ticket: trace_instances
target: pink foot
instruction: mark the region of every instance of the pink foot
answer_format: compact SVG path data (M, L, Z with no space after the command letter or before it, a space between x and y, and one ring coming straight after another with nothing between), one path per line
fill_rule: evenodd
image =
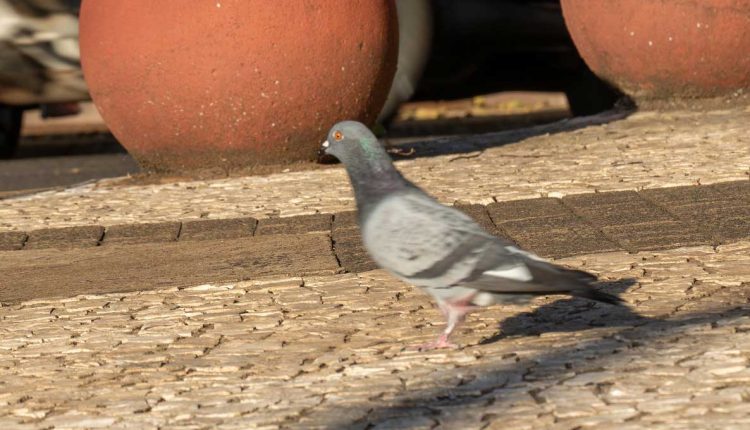
M448 338L457 326L465 319L466 315L477 307L470 303L474 296L473 292L471 295L460 300L452 302L447 302L439 301L438 304L441 311L447 320L447 325L444 332L440 335L436 341L416 346L414 349L421 351L426 351L435 349L458 348L458 345L449 342Z
M437 349L457 349L458 345L448 341L448 337L444 334L440 336L436 341L430 342L423 344L417 345L411 348L418 351L427 351Z

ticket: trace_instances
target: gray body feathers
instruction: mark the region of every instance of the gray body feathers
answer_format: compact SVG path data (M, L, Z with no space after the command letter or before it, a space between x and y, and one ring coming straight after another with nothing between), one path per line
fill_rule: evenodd
M458 210L442 205L414 186L409 186L382 198L365 213L361 215L362 232L364 245L376 263L401 279L424 289L440 301L464 301L477 305L523 301L535 295L550 294L570 294L610 303L620 302L618 298L592 289L589 283L593 276L581 272L568 270L548 263L533 255L521 250L512 244L488 234L468 216Z

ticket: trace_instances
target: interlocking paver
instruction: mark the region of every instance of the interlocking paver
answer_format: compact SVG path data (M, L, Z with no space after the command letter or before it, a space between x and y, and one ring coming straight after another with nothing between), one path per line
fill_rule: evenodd
M734 182L712 184L706 187L717 190L732 200L736 200L744 202L746 204L750 204L750 181L732 181Z
M562 201L584 220L602 231L607 238L632 252L640 250L673 248L681 246L691 246L710 243L710 237L702 232L696 223L683 222L653 202L632 191L574 195L564 197ZM706 197L706 193L687 192L681 186L675 195L670 197L680 196L683 202ZM655 194L652 196L659 200L659 196Z
M161 223L150 223L128 224L111 226L106 228L103 240L103 245L122 244L130 244L160 242L169 242L177 240L181 227L181 222L165 222Z
M619 247L605 238L600 231L585 223L569 209L563 205L560 199L548 198L536 199L494 203L487 206L488 213L494 223L503 234L522 247L545 257L557 257L584 253L616 251Z
M721 190L721 188L713 184L708 186L689 186L662 188L649 189L641 191L639 194L655 203L668 207L674 204L681 205L690 205L698 203L715 203L723 200L727 200L729 196ZM738 181L738 184L744 182Z
M257 235L282 234L295 234L317 232L331 232L332 215L328 214L316 214L314 215L306 215L293 217L277 218L269 218L260 220L255 233Z
M545 257L555 257L588 253L613 251L620 249L616 244L610 241L599 231L571 214L559 216L536 218L499 223L500 228L508 234L512 240L524 248Z
M560 199L552 198L542 198L538 199L518 200L503 202L499 202L488 205L489 214L492 218L495 224L511 221L516 221L534 218L539 218L557 216L571 216L571 211L562 205Z
M360 230L356 218L357 215L355 211L349 211L336 214L334 216L332 228L332 245L340 265L344 271L353 272L360 272L372 270L377 268L377 266L367 253L363 245Z
M60 249L70 248L91 247L99 245L104 232L104 228L100 226L75 226L55 229L41 229L30 232L24 246L25 249L59 248Z
M486 206L478 204L471 204L467 205L463 204L456 204L455 207L468 215L486 231L496 236L509 240L509 238L500 231L497 228L490 217Z
M22 248L28 237L27 233L21 232L0 232L0 251L13 250L19 250Z
M254 234L258 222L253 218L237 218L235 219L220 219L210 220L188 221L184 222L180 231L179 240L199 240L222 239L231 239L250 236Z
M640 250L661 249L666 249L684 246L692 246L711 243L708 237L695 227L680 222L668 220L670 221L661 221L609 226L602 227L602 231L614 242L619 244L624 248L633 252Z
M599 228L614 226L621 226L652 222L661 222L674 220L668 213L661 208L642 198L636 192L630 191L608 193L572 195L564 197L562 201L578 215L589 223Z
M750 187L750 181L739 181L741 182L695 187L681 187L643 191L641 194L655 203L661 205L678 219L701 230L715 243L737 240L750 236Z
M334 273L339 269L327 234L316 234L263 236L240 238L228 242L223 240L189 241L103 246L89 249L8 251L0 252L0 302L12 302L36 298L117 291L130 291L142 289L145 284L152 288L163 288L194 285L220 280L233 281L265 276L287 274Z
M336 235L340 231L355 229L359 228L357 220L357 211L346 211L337 213L334 216L332 227L332 234Z

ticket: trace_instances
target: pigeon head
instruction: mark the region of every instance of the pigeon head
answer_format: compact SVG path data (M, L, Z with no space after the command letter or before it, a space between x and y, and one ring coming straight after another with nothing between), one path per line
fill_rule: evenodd
M355 160L377 160L382 159L384 155L389 161L389 158L375 136L364 124L354 121L343 121L334 125L329 132L326 141L322 144L319 152L319 156L330 156L334 157L345 164L351 163Z
M389 193L407 186L406 182L394 166L389 155L371 131L364 124L354 121L343 121L334 125L331 129L326 140L322 145L319 152L320 157L334 157L343 163L355 193L358 208L361 214L380 199Z

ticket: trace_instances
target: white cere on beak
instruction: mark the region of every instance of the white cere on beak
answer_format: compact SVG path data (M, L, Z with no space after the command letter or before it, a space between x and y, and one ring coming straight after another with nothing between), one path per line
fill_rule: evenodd
M321 146L323 147L321 148L328 148L329 146L329 140L328 142L327 140L323 142Z

